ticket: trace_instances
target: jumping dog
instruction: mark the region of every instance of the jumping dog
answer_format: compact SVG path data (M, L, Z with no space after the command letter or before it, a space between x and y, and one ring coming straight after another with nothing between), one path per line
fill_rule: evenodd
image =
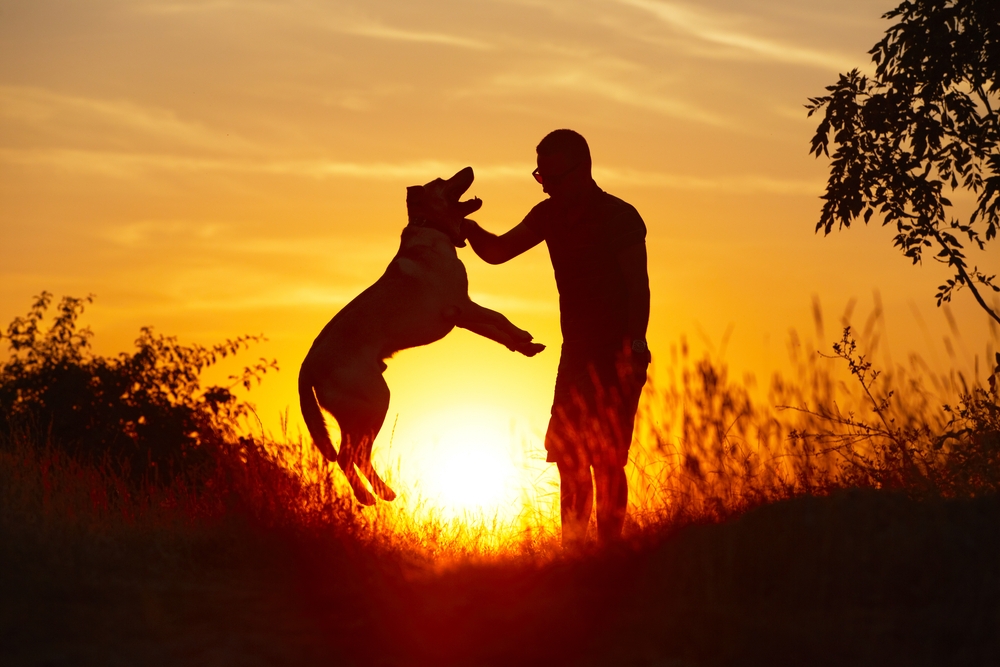
M457 326L482 335L530 358L545 348L532 340L531 334L514 326L504 315L473 303L468 294L468 277L455 249L466 245L460 228L464 218L480 208L483 203L477 198L459 201L474 179L472 167L466 167L447 180L438 178L425 185L407 187L408 225L402 230L400 248L381 277L335 315L316 338L301 367L298 384L301 410L313 442L327 460L339 463L358 501L368 506L377 502L359 477L359 470L379 497L390 502L396 494L377 474L371 463L372 445L385 420L391 393L382 375L386 368L385 360L401 350L431 343L441 339ZM334 416L342 432L339 454L334 448L320 408Z

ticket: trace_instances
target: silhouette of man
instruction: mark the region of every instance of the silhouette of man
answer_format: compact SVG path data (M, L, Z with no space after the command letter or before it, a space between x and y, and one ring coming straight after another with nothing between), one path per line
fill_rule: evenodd
M644 222L633 206L601 190L593 179L589 146L583 136L571 130L561 129L549 133L537 146L537 168L532 174L549 197L535 206L517 226L499 237L468 220L463 231L476 254L489 264L501 264L546 241L558 288L563 341L550 420L545 439L548 462L556 462L560 477L560 496L563 545L573 547L585 541L596 489L598 536L603 544L620 538L626 513L628 492L625 471L638 402L650 359L645 337L649 314L649 293Z

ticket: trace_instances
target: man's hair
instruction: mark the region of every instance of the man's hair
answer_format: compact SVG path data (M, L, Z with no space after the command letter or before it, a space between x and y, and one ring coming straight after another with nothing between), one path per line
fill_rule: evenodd
M580 161L591 164L591 157L589 147L584 137L575 131L568 129L557 129L546 135L536 147L536 153L549 155L560 153L564 154L575 162Z

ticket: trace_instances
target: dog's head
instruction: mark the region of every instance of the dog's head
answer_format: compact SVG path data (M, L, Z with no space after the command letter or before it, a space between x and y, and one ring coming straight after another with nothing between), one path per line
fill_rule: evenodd
M409 224L430 227L445 233L458 248L466 245L461 229L462 220L482 206L482 201L477 198L459 202L461 197L471 185L474 179L474 173L472 167L466 167L447 180L438 178L422 186L412 186L407 188L407 205Z

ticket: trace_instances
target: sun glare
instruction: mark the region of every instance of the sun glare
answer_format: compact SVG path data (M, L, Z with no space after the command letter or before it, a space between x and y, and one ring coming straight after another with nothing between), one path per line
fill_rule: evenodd
M413 441L404 455L400 452L400 471L411 491L408 504L413 508L427 510L445 519L492 520L507 522L516 520L537 493L531 481L534 477L527 455L525 438L519 434L510 419L481 408L459 409L452 408L447 411L430 414L413 431Z

